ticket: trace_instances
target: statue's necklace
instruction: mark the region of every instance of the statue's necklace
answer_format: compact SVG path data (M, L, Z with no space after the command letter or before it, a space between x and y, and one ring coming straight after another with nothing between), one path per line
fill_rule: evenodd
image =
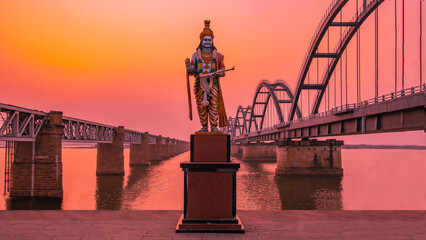
M213 57L213 53L211 52L209 52L201 51L201 56L203 60L206 63L204 64L209 64Z

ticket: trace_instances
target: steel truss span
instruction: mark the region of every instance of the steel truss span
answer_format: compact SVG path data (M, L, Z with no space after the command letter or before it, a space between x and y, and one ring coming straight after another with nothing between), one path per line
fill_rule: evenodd
M43 112L24 108L19 107L11 105L1 104L0 102L0 139L6 141L12 141L18 139L21 141L34 141L35 137L40 130L48 114Z
M4 104L0 103L0 141L34 141L37 135L42 127L44 122L47 121L49 114L45 112ZM63 134L63 141L70 142L112 143L112 142L117 131L117 127L70 117L62 116ZM128 129L124 129L124 143L141 143L143 137L145 133ZM147 134L148 139L148 143L152 144L156 143L157 136L149 134Z

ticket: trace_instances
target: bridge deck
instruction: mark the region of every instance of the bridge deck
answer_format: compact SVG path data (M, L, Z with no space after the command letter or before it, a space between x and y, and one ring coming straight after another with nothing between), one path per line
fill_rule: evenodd
M131 211L127 210L121 211L0 211L0 239L159 239L294 239L426 239L426 211L311 211L237 211L246 229L246 234L216 234L200 233L190 234L173 232L182 211Z

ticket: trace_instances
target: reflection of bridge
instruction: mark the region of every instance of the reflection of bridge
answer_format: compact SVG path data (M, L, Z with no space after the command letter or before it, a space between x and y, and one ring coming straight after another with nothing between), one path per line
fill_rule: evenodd
M383 75L390 74L394 79L395 91L379 94L379 6L383 3L392 4L394 1L374 0L353 1L345 0L334 0L331 4L324 16L312 39L298 77L297 85L294 94L290 89L289 85L281 80L271 83L265 80L261 81L256 89L252 105L245 107L239 106L235 117L229 117L230 125L223 130L231 135L233 143L263 142L277 140L359 134L416 130L426 130L425 106L426 102L425 85L422 81L422 18L421 14L422 4L420 0L420 33L419 48L420 53L418 71L419 83L407 88L405 81L405 59L411 56L405 56L405 37L404 22L405 16L404 1L401 1L402 7L402 47L395 41L395 68ZM374 83L365 81L365 85L361 85L361 27L368 18L374 15L375 26L374 65ZM352 75L348 74L351 70L348 66L348 53L356 47L356 66ZM394 36L385 39L398 39L398 8L395 0L395 31ZM402 66L398 67L398 48L402 51ZM350 18L344 18L343 11L347 13L351 11L355 14ZM369 96L367 92L372 92L374 85L374 95L363 100L361 96ZM330 42L335 45L334 50L330 51ZM418 60L412 57L411 62ZM398 89L398 81L402 86ZM401 71L401 78L397 75ZM367 65L371 65L367 59ZM380 69L381 74L385 71ZM366 92L362 95L361 90ZM389 60L385 57L383 61Z
M130 145L129 165L148 165L149 161L165 159L188 150L190 145L184 141L149 134L127 129L121 126L117 127L79 119L62 116L62 112L53 112L48 113L4 104L0 104L0 141L6 141L5 158L5 193L9 191L11 197L49 197L62 198L62 142L97 143L97 175L124 175L124 158L123 151L125 143Z

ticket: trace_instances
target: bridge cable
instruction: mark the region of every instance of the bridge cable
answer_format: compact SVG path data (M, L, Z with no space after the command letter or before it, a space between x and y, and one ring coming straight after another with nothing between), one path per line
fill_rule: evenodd
M342 72L343 62L341 61L343 61L341 58L340 63L340 92L341 90L340 95L340 106L344 105L343 104L343 98L342 94L343 90L342 85ZM340 26L340 44L342 41L342 26ZM342 22L342 9L340 12L340 22Z
M303 116L303 92L301 89L300 94L300 106L301 104L300 110L302 113L302 118Z
M326 94L327 98L327 111L329 110L330 106L330 88L331 87L327 86L327 90ZM329 28L327 31L327 51L328 55L330 53L329 48L330 32ZM329 68L329 66L330 60L331 59L327 58L327 63L328 61L327 68L327 72Z
M359 52L359 56L358 60L359 62L358 67L359 75L358 73L359 77L359 102L361 102L361 91L362 93L361 88L361 28L359 28L359 36L358 34L359 39L358 43L359 45L359 49L358 47Z
M395 0L395 52L394 56L395 64L395 90L394 90L396 95L397 90L397 86L398 70L397 59L398 53L398 47L397 26L397 1L399 0Z
M420 0L420 8L419 6L420 12L420 85L422 85L422 1L424 0Z
M336 107L337 97L337 91L336 93L337 89L336 91L337 87L336 74L336 69L334 72L334 107Z
M356 72L357 70L356 74L357 94L357 104L359 101L359 65L358 67L359 61L359 28L356 34ZM358 0L356 2L356 10L357 20L358 18Z
M310 111L311 113L310 106L310 92L308 89L308 116L310 116ZM308 84L310 84L310 72L308 69Z
M269 117L269 126L267 127L271 127L272 125L272 110L271 112L272 108L271 106L273 105L269 105L269 104L268 102L269 111L269 115L268 113ZM270 100L271 101L273 101L271 97Z
M404 90L404 86L405 68L405 2L406 1L402 0L402 90Z
M336 107L336 94L337 96L336 91L336 85L337 87L336 83L337 85L336 80L336 68L333 72L334 76L334 107Z
M347 106L348 102L348 76L347 72L348 74L347 68L348 70L347 54L347 49L345 49L345 103Z
M316 73L317 78L317 82L316 82L318 85L319 81L319 58L316 58L317 66L317 75ZM317 51L318 54L318 47L316 51Z
M379 97L378 96L378 59L378 47L379 49L378 42L378 18L379 16L378 11L378 7L375 11L375 98Z

